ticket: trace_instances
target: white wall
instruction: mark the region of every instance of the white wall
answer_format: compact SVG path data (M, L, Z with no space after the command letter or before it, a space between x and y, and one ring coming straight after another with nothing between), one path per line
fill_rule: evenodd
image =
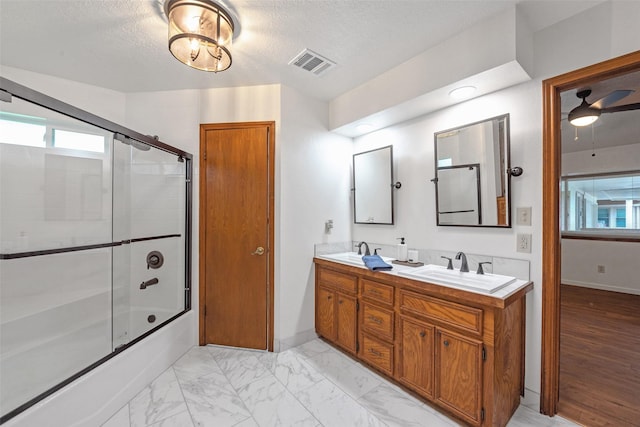
M402 182L402 188L396 192L396 224L392 226L353 224L353 240L371 241L392 245L397 237L405 237L409 248L432 249L480 254L527 260L531 262L531 279L535 285L533 293L528 299L527 344L529 351L527 355L526 387L538 393L540 373L539 345L540 341L541 283L541 137L541 103L540 92L541 82L537 80L463 103L450 108L355 139L354 151L359 152L393 143L396 168L396 179ZM514 226L510 229L451 227L437 227L435 211L435 185L430 181L435 175L433 133L498 115L510 113L511 145L511 163L524 169L523 176L512 178L512 208L523 206L533 207L532 226ZM517 232L533 233L531 254L515 253L516 243L515 236Z
M634 261L640 259L640 245L636 242L601 241L569 239L562 239L562 266L561 271L562 283L571 284L600 289L636 294L640 294L640 282L637 278L637 273L633 267ZM582 174L636 170L640 169L640 142L623 146L595 150L596 157L592 156L593 151L589 150L564 154L562 158L562 174ZM598 265L605 266L605 273L598 273Z
M280 208L279 229L276 240L280 255L276 260L276 270L279 274L276 280L277 315L279 319L276 335L280 341L281 349L304 342L314 331L314 273L312 261L315 243L340 242L350 240L350 226L351 220L349 200L350 188L350 166L352 146L351 139L328 132L328 107L326 103L311 99L288 87L282 86L282 122L280 134L276 136L280 149ZM333 219L334 227L330 234L325 234L325 221Z
M353 225L352 239L392 244L401 236L406 237L409 248L423 248L465 252L523 259L531 261L531 279L534 283L534 290L527 298L527 345L525 386L536 397L540 390L540 367L542 272L542 101L542 80L556 75L640 49L640 40L630 26L626 31L620 28L629 15L640 16L640 2L607 2L534 34L535 75L532 81L491 94L360 137L355 140L354 153L393 144L396 167L396 179L402 182L402 188L397 191L396 206L396 222L395 226ZM513 226L510 230L455 227L435 227L435 186L429 181L434 175L433 133L505 113L510 113L511 165L524 168L523 176L512 178L512 220L516 207L532 207L532 226ZM532 233L532 254L516 252L516 233ZM531 402L535 406L537 402L535 397ZM587 41L578 43L581 37Z
M198 238L199 124L205 123L276 121L275 232L275 318L274 333L276 350L297 344L311 336L314 328L313 303L313 243L350 240L349 205L351 140L328 132L328 104L307 97L288 87L277 85L262 86L201 90L127 94L127 126L144 133L158 134L161 140L194 154L193 236L194 240L193 263L193 307L197 312L198 290ZM324 234L324 221L334 219L335 227L330 235Z
M200 124L211 123L262 121L276 121L276 143L279 148L278 133L280 118L280 85L267 85L263 86L199 90L185 90L126 94L126 125L141 133L158 135L161 141L189 152L193 155L192 242L192 308L195 313L196 322L193 326L192 344L196 344L198 340L199 263L199 180ZM276 201L276 217L280 208Z

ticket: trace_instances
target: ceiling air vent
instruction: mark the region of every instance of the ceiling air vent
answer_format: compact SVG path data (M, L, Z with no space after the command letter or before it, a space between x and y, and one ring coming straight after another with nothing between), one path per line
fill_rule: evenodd
M289 62L289 64L310 72L317 76L320 76L324 74L329 70L336 66L336 64L328 59L308 49L305 49Z

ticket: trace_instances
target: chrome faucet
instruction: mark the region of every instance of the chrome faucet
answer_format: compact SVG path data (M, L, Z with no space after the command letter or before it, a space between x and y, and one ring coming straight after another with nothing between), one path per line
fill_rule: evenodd
M456 260L462 260L460 268L460 272L469 272L469 269L466 256L463 252L458 252L455 257Z
M360 243L355 246L358 248L358 255L362 255L362 245L366 246L365 247L365 251L364 255L367 256L371 255L370 254L370 250L369 247L367 243L363 241L360 242Z

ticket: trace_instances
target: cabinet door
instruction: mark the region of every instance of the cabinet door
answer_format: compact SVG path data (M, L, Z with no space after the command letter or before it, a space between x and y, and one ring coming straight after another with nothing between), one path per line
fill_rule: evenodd
M438 329L436 339L437 346L436 359L436 399L441 403L453 411L474 424L480 424L481 420L482 362L482 343L466 337Z
M428 397L433 397L434 344L434 327L424 323L417 322L405 317L401 317L399 334L400 344L400 350L398 368L398 379L403 383L409 387Z
M316 303L316 332L320 335L334 342L336 338L335 327L335 316L334 312L335 302L335 292L322 287L318 287Z
M336 293L337 303L337 343L353 353L356 353L356 325L357 313L356 298L344 295L340 293Z

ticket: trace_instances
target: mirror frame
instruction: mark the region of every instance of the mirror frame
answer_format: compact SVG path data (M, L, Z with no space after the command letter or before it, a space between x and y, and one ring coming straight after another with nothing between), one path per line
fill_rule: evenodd
M434 133L434 155L435 177L431 180L435 185L435 203L436 225L441 226L464 227L500 228L512 228L511 203L511 175L510 170L511 166L510 153L510 113L500 115L477 121ZM504 159L500 166L499 172L505 187L504 191L505 199L505 224L469 224L441 223L439 205L440 205L438 179L438 170L443 168L438 167L438 137L442 135L477 125L496 120L503 120L505 124L504 129ZM479 166L476 161L474 164L454 165L445 168L447 169L465 166ZM481 210L480 188L481 184L478 179L478 205ZM478 212L479 222L482 222L482 211Z
M394 187L393 180L394 176L393 145L389 145L387 146L381 147L358 153L353 154L352 173L353 185L351 189L353 193L353 218L354 224L385 225L395 225L395 208ZM356 156L372 153L378 151L385 150L389 149L389 179L388 183L390 191L390 209L391 217L390 222L380 222L358 221L357 216L357 200L356 196L357 192L356 169Z

